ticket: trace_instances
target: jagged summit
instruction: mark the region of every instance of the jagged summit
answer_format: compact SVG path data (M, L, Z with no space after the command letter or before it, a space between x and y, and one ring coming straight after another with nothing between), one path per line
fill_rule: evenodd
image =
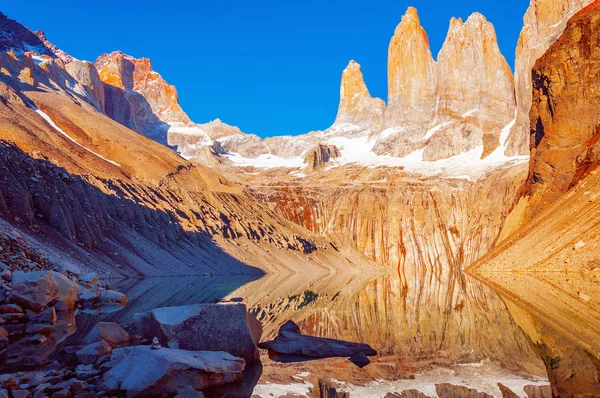
M437 76L435 68L435 63L431 54L429 42L426 32L420 24L417 10L411 6L402 18L390 42L388 52L388 106L385 117L385 128L396 127L410 127L406 124L417 123L421 125L431 119L433 115L437 93Z
M343 71L340 88L340 102L336 119L335 124L345 123L352 124L358 124L362 126L376 126L377 129L381 123L385 105L384 101L378 98L372 98L364 81L360 65L352 59Z
M180 106L176 89L154 70L149 58L135 58L119 50L99 56L93 64L77 60L49 43L42 32L35 34L22 27L20 35L43 45L40 50L62 60L66 70L82 88L85 100L114 120L156 141L173 146L183 157L192 158L203 153L201 147L217 144L225 153L243 158L238 164L259 164L263 167L301 166L306 151L318 143L337 145L341 155L334 165L358 162L363 165L383 164L394 166L450 159L460 156L476 160L472 164L477 169L477 159L487 157L505 144L505 127L514 119L514 90L509 68L499 51L493 27L480 13L474 13L465 22L455 18L451 20L448 35L436 62L432 55L427 34L420 22L417 8L409 7L394 31L388 50L388 104L371 96L359 64L352 59L341 74L339 110L334 123L329 129L294 137L274 137L263 140L217 120L204 124L195 124ZM492 164L505 162L507 158L494 156Z

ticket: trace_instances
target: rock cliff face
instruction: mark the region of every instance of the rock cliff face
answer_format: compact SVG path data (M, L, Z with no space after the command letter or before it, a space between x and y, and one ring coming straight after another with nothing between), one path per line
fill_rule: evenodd
M590 4L594 0L531 0L530 5L524 17L524 25L520 35L516 51L515 70L515 79L517 106L517 120L510 133L506 153L510 156L517 154L529 154L529 114L532 101L532 85L531 72L535 63L561 35L568 21L574 14Z
M66 64L65 67L68 73L78 82L89 90L90 92L89 98L91 102L95 104L98 110L103 111L106 109L105 93L105 84L101 79L93 63L85 61L73 60Z
M499 50L493 26L480 14L475 13L465 22L459 19L452 19L447 37L435 63L432 58L426 33L420 25L415 8L410 8L397 28L390 44L388 73L389 103L386 113L386 128L381 134L374 148L375 153L404 156L418 149L423 149L422 159L429 161L443 159L483 147L477 156L485 157L503 144L506 138L501 132L514 118L515 99L512 75L509 67Z
M420 128L435 118L435 107L438 94L437 73L431 52L427 35L420 23L416 8L410 7L397 27L389 45L388 56L388 107L386 111L385 127L395 127L404 125L417 124Z
M364 81L360 66L356 61L351 61L343 72L340 90L340 100L338 112L335 124L345 124L358 125L365 129L370 129L377 132L381 127L385 105L384 101L378 98L372 98Z
M320 144L308 152L305 160L308 165L308 170L313 171L323 166L332 159L340 157L340 153L337 147L333 145L324 145Z
M596 63L600 58L600 53L595 49L598 43L594 33L598 28L595 9L592 4L571 19L563 34L533 66L532 103L529 120L530 129L531 155L529 175L520 193L521 201L513 212L513 218L521 225L534 216L579 182L584 177L598 166L598 132L597 127L599 120L597 108L600 103L600 97L597 93L600 84L594 79L596 72Z
M146 58L136 59L118 51L100 56L95 63L100 79L106 84L105 103L105 111L108 116L122 124L134 130L155 138L159 137L172 125L192 125L191 121L179 106L177 93L175 87L170 85L157 73L152 68L150 61Z
M447 157L470 150L482 145L484 136L489 135L496 137L495 147L502 145L500 134L502 129L514 119L515 102L513 80L511 70L500 52L493 26L481 14L475 13L464 23L459 19L453 19L450 23L450 27L447 38L438 56L439 100L437 123L447 123L447 127L442 127L430 139L424 153L424 159L433 160Z
M318 175L314 176L319 185L308 183L303 186L276 184L269 189L261 182L260 187L251 191L262 201L270 204L284 217L320 235L342 235L368 257L380 264L399 270L403 280L412 280L420 268L438 269L452 267L459 269L474 261L487 251L496 237L513 198L524 177L524 166L499 171L476 183L465 181L418 181L403 179L393 182L366 183L362 184L357 181L351 184Z
M597 268L599 199L598 180L598 127L600 98L598 94L597 67L600 54L597 49L600 30L600 1L595 1L570 19L563 33L535 63L533 74L530 118L531 158L528 177L520 192L517 203L507 219L500 237L501 243L472 268L472 272L496 288L513 302L511 311L536 344L547 365L554 396L600 396L598 373L600 353L599 319L597 299L600 295L599 272ZM527 315L519 306L534 315Z

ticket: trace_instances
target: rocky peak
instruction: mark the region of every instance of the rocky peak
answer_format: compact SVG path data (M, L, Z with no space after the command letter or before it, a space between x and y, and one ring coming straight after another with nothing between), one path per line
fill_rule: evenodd
M33 32L41 41L44 45L47 48L56 56L60 58L66 65L76 59L59 48L55 45L49 41L47 39L44 32L40 30Z
M406 123L421 123L429 121L433 116L437 94L437 79L434 61L430 49L429 41L426 33L420 23L416 8L410 7L395 30L394 35L390 42L388 53L388 100L389 104L386 114L386 127L392 127L402 125Z
M374 131L380 128L385 107L384 101L378 98L372 98L366 85L363 76L360 65L352 59L343 72L340 89L340 100L337 118L335 124L345 123L352 124L358 124L362 126L371 126Z
M97 59L95 66L102 82L109 86L105 91L106 113L112 118L129 127L164 143L166 139L165 132L173 125L183 126L192 125L191 121L179 105L176 88L165 81L162 76L153 70L150 60L146 58L138 59L118 51L108 54L103 54Z
M482 157L487 156L502 144L501 131L514 119L515 105L512 73L499 49L494 28L482 14L474 13L465 21L459 18L451 18L447 37L435 63L433 59L426 33L420 25L416 9L410 8L397 28L390 44L388 65L389 103L385 118L385 128L374 148L376 153L403 157L423 148L423 160L432 161L443 159L483 147Z
M461 115L476 109L480 112L488 112L490 117L495 114L500 115L502 126L506 125L514 116L514 100L512 72L505 59L499 49L494 28L482 14L474 13L464 22L460 19L452 18L447 38L438 56L438 74L440 78L440 113L452 116Z
M510 133L507 151L508 155L529 154L529 113L532 102L532 85L531 72L536 60L540 58L558 38L564 30L568 20L577 12L593 2L593 0L531 0L530 5L524 17L524 25L520 35L516 51L515 70L515 79L517 106L517 120Z

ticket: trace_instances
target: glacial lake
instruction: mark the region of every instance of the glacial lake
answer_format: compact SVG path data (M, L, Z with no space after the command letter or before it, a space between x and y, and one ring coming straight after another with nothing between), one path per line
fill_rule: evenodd
M548 384L542 362L533 350L528 339L513 321L500 296L459 270L436 273L425 271L419 277L406 278L396 272L367 276L359 273L315 276L270 274L257 278L251 276L126 279L109 281L110 287L126 294L129 300L125 307L105 308L98 312L85 310L68 319L58 320L57 329L63 321L64 329L56 340L54 350L79 344L83 336L99 321L128 324L135 313L147 311L153 308L242 299L249 309L263 324L263 340L275 338L280 325L289 320L296 322L304 334L367 343L379 352L370 364L361 369L344 357L294 362L279 362L269 357L265 350L261 350L261 363L247 367L242 383L204 392L207 397L248 397L309 396L310 389L316 387L320 379L333 380L353 397L382 397L389 393L415 388L435 397L435 383L449 383L467 386L499 396L498 382L506 385L519 395L524 396L523 386L530 384Z

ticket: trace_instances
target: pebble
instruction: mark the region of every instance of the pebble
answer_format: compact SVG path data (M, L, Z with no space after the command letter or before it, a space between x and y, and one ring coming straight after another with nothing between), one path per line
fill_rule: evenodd
M588 295L582 292L578 292L579 297L583 300L583 301L588 302L591 300L591 297Z
M585 245L586 244L582 241L580 241L576 243L573 247L574 250L578 250L584 247Z

